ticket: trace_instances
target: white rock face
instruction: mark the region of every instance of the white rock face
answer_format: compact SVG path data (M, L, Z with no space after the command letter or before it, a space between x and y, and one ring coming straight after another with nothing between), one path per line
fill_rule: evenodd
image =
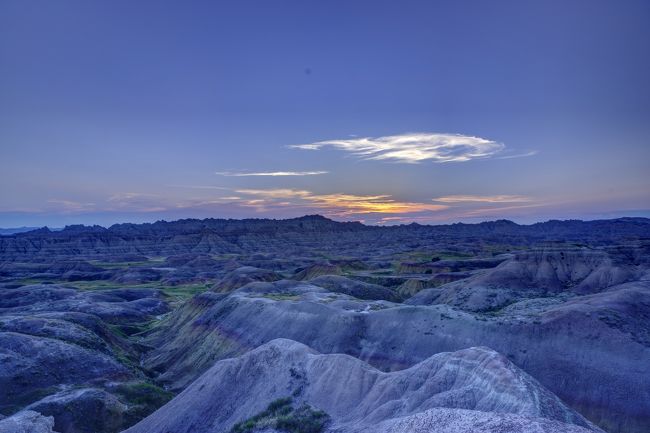
M517 432L526 433L585 433L592 431L581 427L542 418L534 418L511 414L490 412L490 413L460 409L436 408L402 418L388 420L375 426L348 430L347 426L342 429L332 429L330 433L431 433L513 433Z
M487 348L477 347L450 353L439 353L408 369L388 373L382 372L352 356L337 354L323 355L298 342L284 339L276 339L240 357L219 361L177 397L150 416L125 432L132 433L208 433L227 432L236 423L263 411L271 401L293 395L297 404L306 403L327 413L332 421L327 430L333 432L386 433L427 432L448 433L466 431L512 433L517 432L577 432L599 431L581 416L567 407L555 396L501 355Z
M0 433L57 433L53 431L54 423L54 418L42 416L40 413L28 410L25 410L17 413L7 418L0 420Z

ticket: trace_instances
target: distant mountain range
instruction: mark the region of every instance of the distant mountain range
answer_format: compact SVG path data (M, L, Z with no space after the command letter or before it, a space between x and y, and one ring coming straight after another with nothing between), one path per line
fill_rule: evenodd
M8 228L0 228L0 235L11 235L13 234L27 232L39 229L39 227L32 227L22 226L24 227Z
M555 220L528 225L520 225L508 220L499 220L475 224L423 225L415 224L383 227L364 225L358 222L337 222L319 215L310 215L298 218L281 220L265 219L186 219L170 222L163 221L140 224L117 224L110 227L73 225L58 231L45 228L0 237L0 260L37 259L44 256L69 257L73 256L100 257L123 254L140 254L148 256L164 256L187 253L220 254L236 254L256 252L281 253L286 256L308 254L314 251L336 251L338 256L347 252L374 254L387 249L394 251L422 248L476 248L477 242L488 245L528 246L544 242L580 243L595 246L607 243L638 239L650 239L650 218L625 218L589 221L573 220Z

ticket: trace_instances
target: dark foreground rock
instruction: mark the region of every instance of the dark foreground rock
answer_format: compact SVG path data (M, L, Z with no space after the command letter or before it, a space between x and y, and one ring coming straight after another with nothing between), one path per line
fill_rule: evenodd
M168 399L157 399L160 393L154 386L146 388L149 395L134 395L130 390L135 389L147 379L138 365L143 348L126 337L124 329L137 329L169 309L159 290L143 288L83 291L57 285L30 285L14 287L0 287L0 414L10 415L25 408L43 414L46 418L33 416L34 412L20 412L10 418L20 421L26 432L37 432L51 420L56 431L63 433L114 433L142 418ZM5 425L15 422L5 419ZM12 425L7 431L18 428Z

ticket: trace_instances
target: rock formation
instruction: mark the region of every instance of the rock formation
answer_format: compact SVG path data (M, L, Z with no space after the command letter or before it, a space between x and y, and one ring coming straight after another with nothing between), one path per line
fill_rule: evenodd
M408 426L419 426L416 431L433 431L423 426L432 426L444 420L445 427L437 426L436 433L457 432L464 428L511 433L529 431L526 426L534 424L538 431L584 433L598 430L581 416L567 407L555 396L501 355L489 349L478 347L451 353L439 353L407 369L390 373L384 373L353 357L339 354L322 355L300 343L279 339L265 344L240 357L219 361L172 401L125 433L206 433L227 432L235 423L255 415L277 399L291 397L299 404L305 404L327 413L332 420L326 431L355 432L372 431L377 433L413 431Z

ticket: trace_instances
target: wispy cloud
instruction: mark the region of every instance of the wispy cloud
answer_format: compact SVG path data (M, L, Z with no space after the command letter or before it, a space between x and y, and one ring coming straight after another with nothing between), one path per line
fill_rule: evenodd
M62 213L75 213L86 212L91 211L95 209L95 203L80 202L71 200L59 199L51 199L46 201L49 204L54 205L54 209Z
M505 149L505 145L495 141L479 137L454 134L424 133L409 133L405 134L377 137L369 137L322 141L308 144L290 145L289 148L308 150L319 150L323 148L330 147L348 152L355 156L369 160L382 160L406 163L418 163L423 161L444 162L462 162L471 160L491 157Z
M430 214L428 215L414 215L396 216L382 217L375 221L376 224L381 225L401 224L418 223L428 224L443 220L448 217L446 214Z
M533 204L519 205L509 206L503 207L489 208L485 208L470 210L464 213L459 214L459 216L463 216L480 217L484 216L487 217L494 215L502 215L506 214L511 211L516 210L516 211L524 209L533 208L547 207L551 203L531 203Z
M306 197L312 194L311 192L303 190L287 189L239 189L234 192L242 194L259 196L268 199L281 199L300 197Z
M398 195L380 194L361 194L340 192L322 193L300 188L234 188L222 192L207 189L190 194L156 194L141 192L119 192L106 196L101 202L87 203L76 198L63 200L53 199L40 211L65 215L77 215L102 213L120 215L127 213L167 219L177 217L249 217L253 215L268 217L289 217L317 213L336 219L351 220L363 220L368 223L383 224L400 224L413 222L430 223L468 218L488 218L494 216L518 215L545 205L525 196L515 195L451 195L438 197L432 200L406 200ZM201 185L193 185L199 189L203 189Z
M374 213L393 214L414 213L426 211L436 211L447 209L449 206L426 203L398 201L389 195L360 195L340 193L326 194L316 194L309 191L289 189L270 189L264 190L242 189L236 193L258 197L256 200L247 200L248 205L273 206L302 206L317 209L328 215L337 216L347 216ZM295 201L286 201L291 198Z
M134 201L142 199L153 198L160 196L156 194L143 193L133 192L123 192L121 193L115 193L108 197L107 201L120 203L123 202Z
M438 211L449 208L445 205L433 205L425 203L413 202L406 202L395 200L390 195L370 196L364 196L345 194L330 194L326 195L316 195L309 197L315 206L325 209L328 209L340 216L373 213L386 213L395 214L414 213L426 211Z
M286 171L264 172L241 172L223 171L215 172L215 174L223 176L239 177L258 176L269 176L273 177L284 176L307 176L327 174L329 171Z
M473 195L451 195L431 199L435 202L450 203L470 203L474 202L479 203L505 203L528 202L532 200L528 197L517 195L493 195L489 196Z
M206 190L230 190L233 188L217 186L209 185L166 185L166 187L171 188L191 189Z
M496 158L498 159L510 159L528 157L536 155L539 153L537 150L532 150L523 153L519 153L507 155L503 155Z
M108 210L115 211L124 211L153 212L164 211L167 207L164 203L164 198L157 194L133 192L124 192L122 193L116 193L107 198Z

